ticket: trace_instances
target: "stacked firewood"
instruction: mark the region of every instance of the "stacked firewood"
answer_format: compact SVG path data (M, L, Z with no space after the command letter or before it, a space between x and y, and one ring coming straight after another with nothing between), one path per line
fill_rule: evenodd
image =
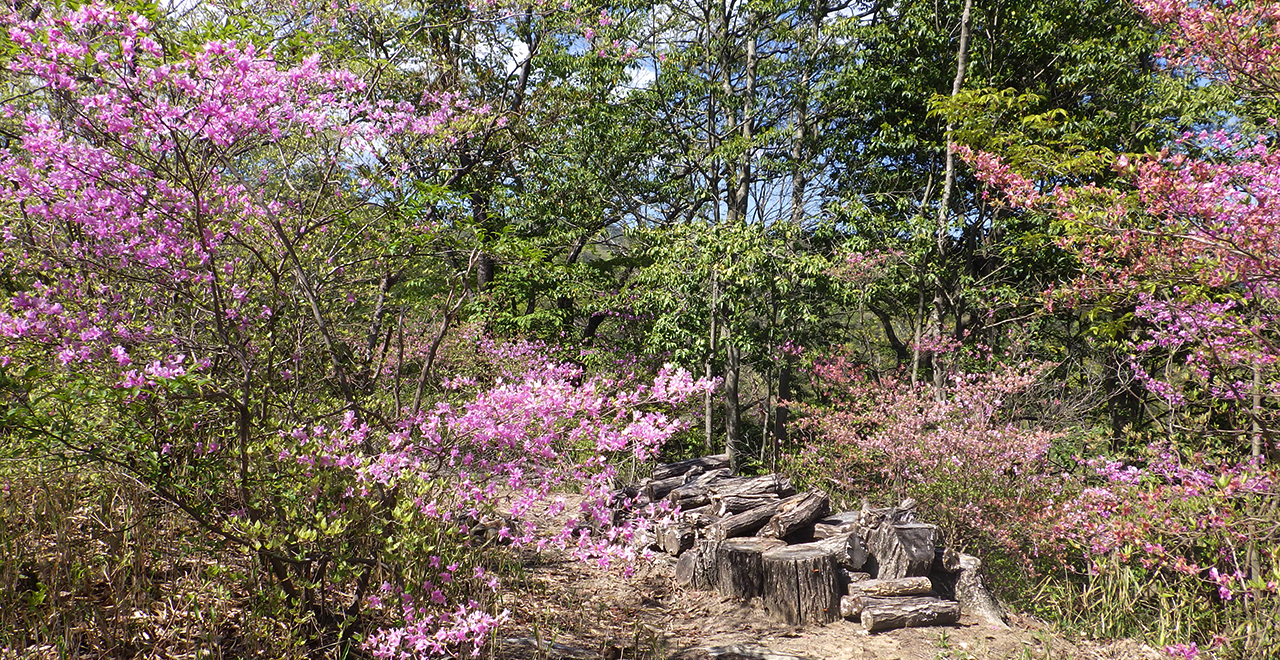
M657 466L650 479L617 492L618 500L641 505L665 500L678 507L679 513L658 526L650 540L653 547L677 557L676 583L694 590L715 590L724 595L744 599L760 597L769 614L792 625L829 622L841 617L859 621L867 631L957 623L962 611L1002 626L1001 613L978 579L979 560L942 546L937 526L919 522L914 501L909 499L894 507L874 508L864 501L860 510L832 513L828 494L817 489L798 493L786 476L774 474L747 478L730 474L728 455L716 455Z

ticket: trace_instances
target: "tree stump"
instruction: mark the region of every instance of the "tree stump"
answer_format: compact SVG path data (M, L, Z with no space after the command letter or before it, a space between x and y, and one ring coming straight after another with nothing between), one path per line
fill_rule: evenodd
M717 550L718 544L710 541L698 541L695 546L680 556L675 569L675 580L678 585L694 590L712 590L716 588L718 577Z
M763 585L762 574L762 554L772 549L785 545L782 541L774 539L746 538L733 538L716 545L717 583L717 591L723 595L737 598L748 599L762 594Z
M1004 613L984 585L980 574L981 560L976 557L961 553L959 557L959 570L957 574L955 590L956 597L964 611L971 616L976 617L992 625L1007 629L1008 627L1004 620Z
M861 610L860 616L863 628L869 632L900 628L953 624L958 621L960 613L960 603L935 599L893 599L886 599L874 605L868 605Z
M781 501L776 513L760 531L759 536L770 538L785 538L811 524L829 513L829 496L820 490L813 490Z
M904 577L928 575L934 561L937 532L936 526L918 523L907 523L903 524L883 524L871 531L867 539L867 550L874 559L877 567L876 577L880 579L895 579Z
M764 605L772 616L792 625L831 622L839 616L838 569L834 555L812 544L803 544L776 548L763 553L764 583Z

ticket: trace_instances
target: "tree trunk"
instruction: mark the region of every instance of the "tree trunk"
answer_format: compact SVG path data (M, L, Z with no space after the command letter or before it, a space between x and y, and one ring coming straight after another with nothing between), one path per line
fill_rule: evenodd
M784 403L791 400L792 394L791 390L792 368L789 355L784 359L779 371L778 382L777 403L774 410L773 445L771 449L772 464L769 469L777 470L778 454L788 441L789 410Z
M741 441L741 430L739 388L740 362L740 348L730 340L725 347L726 358L723 384L726 438L725 452L730 455L731 469L735 472L740 471L741 467L740 445Z
M935 239L939 266L943 265L947 257L950 234L950 201L955 187L955 161L954 122L949 120L946 129L946 155L944 180L938 214L938 222ZM939 280L935 280L933 305L930 314L930 329L935 349L931 356L933 383L940 398L945 380L945 373L936 350L943 334L942 328L945 318L943 307L947 297L944 291L944 284ZM958 96L964 84L973 0L966 0L962 11L956 73L951 94L953 99Z
M718 296L716 274L713 267L711 274L709 334L708 339L709 343L708 354L705 364L705 376L709 381L715 378L714 362L718 353L718 339L717 314ZM707 390L704 394L704 421L705 447L706 451L714 451L714 397L711 390Z
M921 356L921 341L923 337L923 329L925 321L924 304L924 289L925 283L923 279L919 283L916 315L914 320L911 374L911 384L914 389L917 385Z

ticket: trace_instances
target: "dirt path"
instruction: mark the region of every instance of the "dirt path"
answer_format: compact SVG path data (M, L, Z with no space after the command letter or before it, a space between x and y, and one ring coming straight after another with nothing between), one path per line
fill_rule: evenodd
M530 558L503 600L514 616L507 630L526 639L507 642L507 656L619 660L623 658L665 659L675 657L689 660L712 657L704 650L735 646L818 660L979 660L1013 658L1032 660L1164 660L1156 650L1131 642L1101 644L1085 640L1069 640L1030 619L1016 617L1008 631L962 619L958 626L897 630L867 635L856 622L840 621L827 625L796 629L770 619L758 602L744 603L707 592L692 592L676 587L672 579L674 560L663 555L648 563L637 563L634 575L624 579L616 569L606 570L569 559ZM560 646L549 654L533 651L533 638Z

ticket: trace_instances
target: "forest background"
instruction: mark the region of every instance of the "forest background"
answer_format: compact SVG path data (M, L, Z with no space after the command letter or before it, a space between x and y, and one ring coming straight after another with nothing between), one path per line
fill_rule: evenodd
M781 470L846 500L916 498L956 545L984 556L999 594L1022 610L1099 637L1139 636L1177 656L1270 657L1280 646L1280 524L1275 485L1280 161L1275 144L1280 82L1280 8L1265 2L1052 0L627 2L222 2L4 5L0 118L0 389L1 645L125 657L157 652L156 620L131 614L165 601L193 641L271 655L454 655L481 648L506 618L495 597L513 561L504 547L564 546L583 558L635 561L634 539L661 510L615 525L609 490L655 461L728 450L740 471ZM583 503L567 528L539 529L569 491ZM500 514L496 540L470 533Z

